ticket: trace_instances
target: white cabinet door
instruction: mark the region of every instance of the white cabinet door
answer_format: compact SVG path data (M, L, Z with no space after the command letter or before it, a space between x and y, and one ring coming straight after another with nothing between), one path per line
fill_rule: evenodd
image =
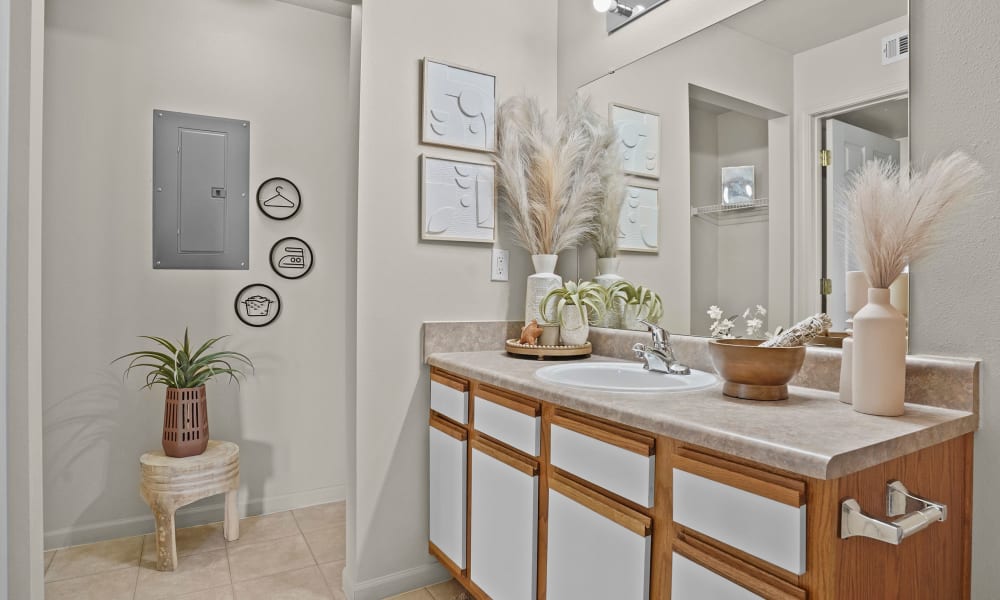
M472 581L493 600L532 600L536 597L537 563L538 485L537 464L504 448L477 438L473 442L472 460L471 535L470 575Z
M432 417L430 427L429 455L430 465L430 513L429 518L430 542L462 572L466 567L467 435L465 431L451 424Z
M671 600L765 600L756 594L675 552L672 559L671 586Z
M548 600L647 600L649 595L651 537L649 533L649 519L625 507L617 506L610 500L598 498L592 491L581 491L565 484L559 485L554 478L550 483L548 513L548 547L546 583ZM595 511L602 501L605 513L619 515L614 520Z

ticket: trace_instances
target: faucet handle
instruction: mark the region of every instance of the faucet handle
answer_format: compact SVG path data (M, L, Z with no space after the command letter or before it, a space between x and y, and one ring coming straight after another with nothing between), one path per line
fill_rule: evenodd
M652 335L654 347L660 349L664 347L670 335L662 328L652 323L642 319L641 318L638 322L646 326L648 330Z

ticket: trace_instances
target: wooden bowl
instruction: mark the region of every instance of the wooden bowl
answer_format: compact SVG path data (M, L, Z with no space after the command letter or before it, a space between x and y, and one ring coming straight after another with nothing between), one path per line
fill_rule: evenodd
M807 349L803 346L772 348L760 347L761 340L726 339L728 340L710 340L709 349L714 367L724 380L723 393L727 396L744 399L768 401L788 399L788 382L799 372L804 360Z

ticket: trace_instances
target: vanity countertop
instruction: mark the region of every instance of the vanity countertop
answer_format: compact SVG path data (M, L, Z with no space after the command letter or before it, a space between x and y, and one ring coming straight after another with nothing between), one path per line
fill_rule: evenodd
M791 387L789 400L773 402L744 401L723 396L721 380L715 387L694 391L655 393L620 393L577 388L546 382L535 376L537 370L552 363L510 357L505 352L495 350L470 352L439 352L427 355L427 364L466 377L564 407L813 478L835 479L976 430L979 417L973 412L908 403L902 417L879 417L861 414L839 401L837 393L801 387ZM585 360L592 362L621 361L614 358L595 356Z

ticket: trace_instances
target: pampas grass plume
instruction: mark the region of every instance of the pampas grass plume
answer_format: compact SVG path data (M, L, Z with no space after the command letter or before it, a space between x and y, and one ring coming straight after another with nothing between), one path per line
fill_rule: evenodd
M907 264L925 256L938 241L936 229L946 212L976 194L984 179L984 171L978 163L961 151L936 159L924 172L914 172L908 176L901 174L896 166L881 160L870 161L863 166L853 179L846 195L847 218L854 254L874 288L888 288L903 271Z

